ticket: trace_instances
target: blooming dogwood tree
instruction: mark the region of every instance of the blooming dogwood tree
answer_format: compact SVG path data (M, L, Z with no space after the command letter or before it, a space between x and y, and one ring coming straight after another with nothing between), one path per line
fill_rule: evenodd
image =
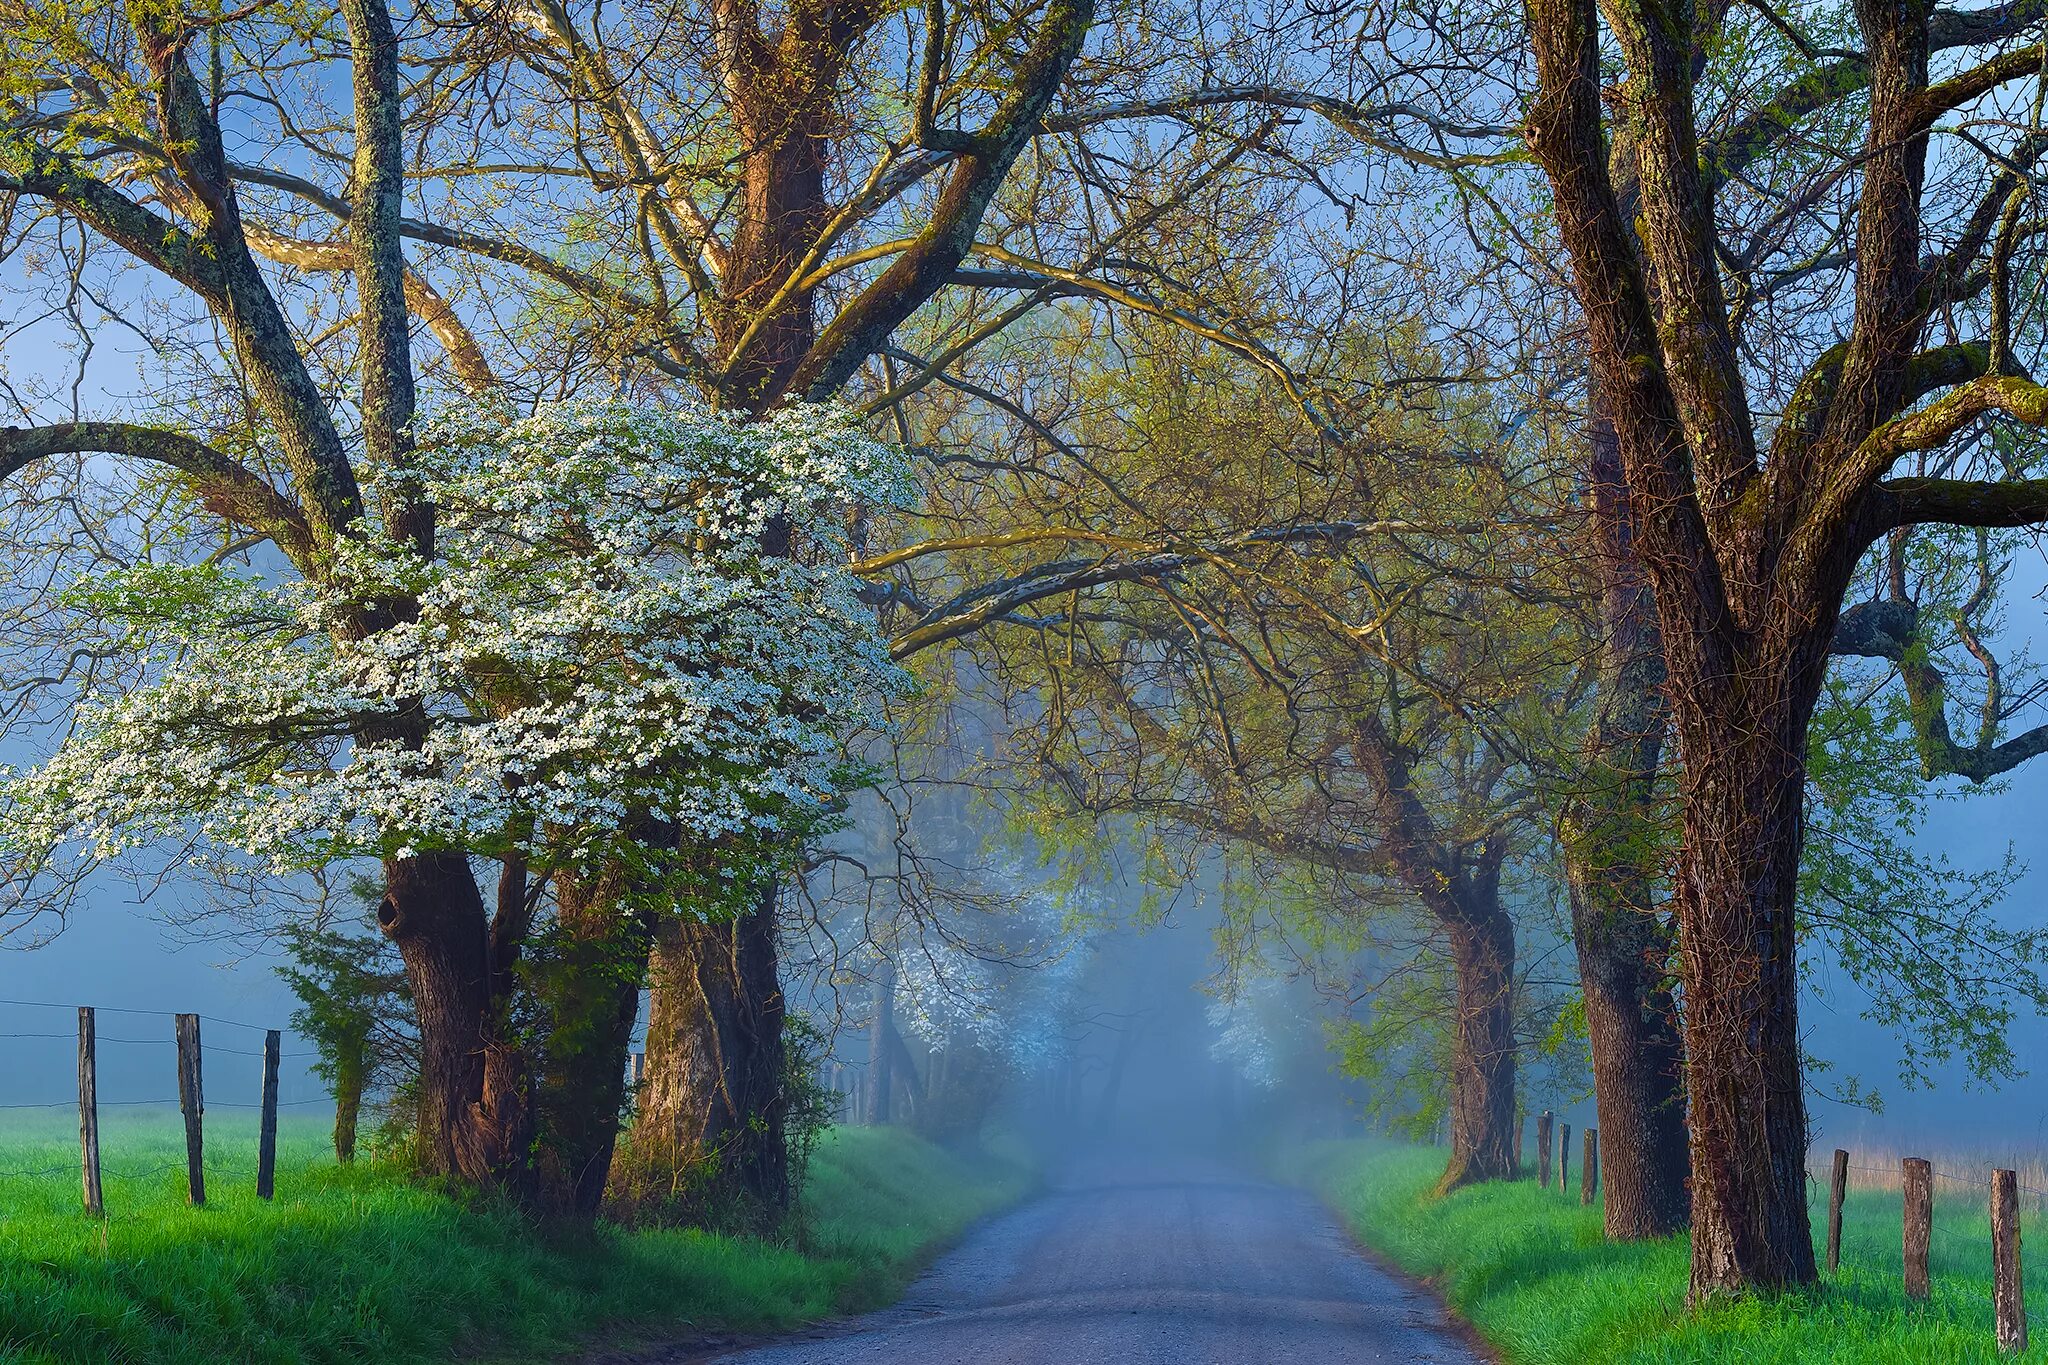
M1107 910L1106 898L1092 888L1047 886L1020 863L1009 860L986 870L981 879L1003 911L990 923L956 922L892 946L893 1008L905 1031L931 1045L966 1044L982 1050L1020 1076L1037 1075L1069 1057L1089 943Z
M839 409L798 405L752 421L704 411L572 401L515 420L483 407L463 407L426 426L409 467L372 471L365 501L434 508L434 555L427 559L373 518L339 543L325 576L282 579L217 564L140 568L79 582L71 594L141 665L118 690L84 698L71 732L37 768L0 774L0 847L17 868L57 856L99 861L169 841L286 872L350 857L407 858L427 849L520 860L538 871L581 876L621 868L629 895L704 894L751 871L747 859L816 825L850 775L836 738L851 724L878 724L881 699L905 687L845 566L847 509L902 499L906 478L898 453L859 434Z

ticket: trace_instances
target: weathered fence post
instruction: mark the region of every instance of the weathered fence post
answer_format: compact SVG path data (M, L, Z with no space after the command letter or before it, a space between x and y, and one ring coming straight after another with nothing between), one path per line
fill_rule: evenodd
M1540 1188L1548 1188L1550 1182L1552 1143L1554 1117L1550 1111L1543 1111L1537 1119L1538 1175Z
M1514 1149L1513 1153L1514 1173L1518 1176L1526 1169L1524 1159L1524 1139L1527 1117L1525 1111L1518 1105L1515 1111L1514 1128Z
M1598 1129L1589 1128L1584 1132L1582 1163L1581 1196L1582 1205L1589 1206L1593 1204L1598 1187L1599 1171Z
M1903 1246L1904 1256L1904 1291L1907 1298L1924 1301L1929 1297L1930 1289L1928 1260L1932 1220L1932 1177L1930 1164L1926 1159L1909 1157L1903 1160L1904 1208Z
M1831 1274L1838 1270L1849 1155L1846 1150L1836 1149L1833 1154L1827 1234L1827 1246L1826 1263Z
M199 1015L181 1013L174 1016L177 1046L179 1101L184 1120L187 1154L188 1194L191 1205L199 1206L205 1203L203 1160L203 1101Z
M1570 1124L1561 1124L1558 1153L1558 1168L1559 1174L1558 1187L1561 1192L1568 1192L1570 1185L1570 1154L1572 1130Z
M1993 1293L1996 1323L1996 1340L2000 1352L2012 1354L2023 1352L2027 1345L2027 1329L2020 1255L2021 1251L2016 1172L2009 1170L1995 1170L1992 1177L1990 1205L1994 1279Z
M92 1007L78 1007L78 1086L83 1198L86 1212L93 1216L103 1216L104 1211L97 1116L96 1074L96 1034L95 1013Z
M273 1199L277 1139L279 1078L281 1035L279 1030L273 1029L266 1032L263 1055L260 1132L256 1191L259 1198Z

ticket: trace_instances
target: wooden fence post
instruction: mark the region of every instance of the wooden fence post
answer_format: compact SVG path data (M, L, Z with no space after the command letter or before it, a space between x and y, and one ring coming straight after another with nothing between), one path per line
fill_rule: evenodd
M273 1199L276 1156L281 1035L279 1030L271 1029L266 1032L264 1045L261 1096L261 1113L256 1193L260 1199Z
M1539 1115L1537 1122L1538 1178L1540 1188L1548 1188L1550 1182L1552 1145L1554 1117L1551 1112L1546 1110Z
M1930 1289L1928 1260L1932 1220L1932 1182L1931 1165L1926 1159L1909 1157L1903 1160L1904 1206L1903 1246L1904 1256L1904 1291L1907 1298L1924 1301L1929 1297Z
M174 1017L177 1046L179 1101L184 1120L187 1154L188 1193L190 1203L196 1207L205 1203L203 1159L203 1099L199 1018L197 1014L180 1013Z
M96 1077L96 1032L95 1013L92 1007L78 1007L78 1086L83 1198L86 1212L95 1217L104 1215L97 1115Z
M1833 1154L1827 1234L1826 1267L1831 1274L1838 1270L1849 1155L1844 1149L1836 1149Z
M1526 1169L1524 1161L1524 1137L1527 1118L1525 1111L1517 1105L1514 1122L1514 1172L1518 1176Z
M1562 1123L1560 1130L1558 1157L1559 1180L1558 1185L1560 1192L1569 1192L1570 1182L1571 1126Z
M1993 1246L1994 1300L1997 1345L2001 1352L2012 1354L2023 1352L2027 1345L2027 1330L2020 1256L2021 1252L2016 1173L2011 1170L1995 1170L1992 1178L1990 1211Z
M1584 1132L1583 1143L1581 1193L1581 1204L1587 1206L1592 1205L1598 1188L1599 1162L1598 1129L1589 1128Z

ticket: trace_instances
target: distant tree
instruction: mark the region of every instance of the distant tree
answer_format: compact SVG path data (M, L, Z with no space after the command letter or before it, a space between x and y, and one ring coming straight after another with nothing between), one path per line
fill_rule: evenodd
M331 1086L336 1105L333 1139L338 1160L351 1163L356 1155L359 1119L367 1096L377 1093L401 1097L417 1084L418 1050L409 983L396 950L377 928L373 907L347 925L320 924L288 932L284 944L289 963L279 971L301 1003L291 1018L294 1030L312 1042L319 1056L312 1069Z
M1528 567L1514 561L1529 545L1549 543L1540 464L1521 464L1483 400L1373 387L1375 375L1427 370L1427 348L1396 335L1348 333L1329 343L1348 358L1360 399L1341 442L1274 400L1237 359L1206 353L1169 325L1135 323L1115 336L1116 360L1096 372L1085 433L1090 462L1147 489L1148 505L1175 507L1181 554L1158 589L1111 594L1090 608L1013 618L979 642L986 673L1010 691L1019 732L1014 756L1051 784L1046 820L1079 819L1082 835L1113 813L1291 860L1330 879L1332 914L1372 911L1424 928L1451 967L1453 1155L1445 1186L1510 1177L1517 1042L1515 888L1544 842L1532 757L1556 745L1579 682L1585 649L1572 615L1570 557L1560 552ZM1240 554L1209 551L1247 510L1285 532L1247 535ZM1069 495L1069 516L1117 520L1113 491L1099 508Z

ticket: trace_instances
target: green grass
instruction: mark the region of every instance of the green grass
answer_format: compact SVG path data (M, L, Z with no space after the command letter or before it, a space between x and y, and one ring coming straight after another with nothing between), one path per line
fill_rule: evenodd
M1852 1191L1845 1207L1842 1271L1812 1292L1713 1307L1694 1315L1682 1310L1689 1251L1685 1238L1621 1246L1604 1241L1597 1210L1580 1207L1575 1189L1569 1198L1528 1181L1470 1188L1436 1200L1431 1189L1446 1160L1442 1151L1366 1141L1343 1141L1305 1147L1282 1162L1287 1175L1320 1192L1365 1243L1405 1270L1436 1282L1451 1305L1516 1365L1634 1365L1737 1362L1948 1365L2005 1360L1993 1347L1988 1219L1982 1198L1961 1192L1937 1200L1930 1302L1909 1307L1902 1298L1900 1199L1897 1191ZM2048 1362L2048 1262L2038 1262L2027 1303L2036 1341L2023 1359ZM2024 1217L2022 1242L2042 1247L2040 1218Z
M194 1210L184 1203L182 1131L174 1114L127 1112L102 1121L109 1217L102 1223L80 1213L75 1124L53 1116L0 1127L0 1361L8 1365L197 1365L543 1359L612 1332L641 1337L700 1330L769 1331L888 1301L931 1253L980 1216L1022 1195L1030 1178L1019 1159L952 1155L899 1130L838 1129L824 1136L811 1166L801 1246L668 1230L542 1239L509 1213L467 1205L369 1164L344 1169L331 1159L319 1121L287 1119L281 1131L277 1200L267 1204L253 1196L254 1134L244 1116L208 1118L208 1205Z

